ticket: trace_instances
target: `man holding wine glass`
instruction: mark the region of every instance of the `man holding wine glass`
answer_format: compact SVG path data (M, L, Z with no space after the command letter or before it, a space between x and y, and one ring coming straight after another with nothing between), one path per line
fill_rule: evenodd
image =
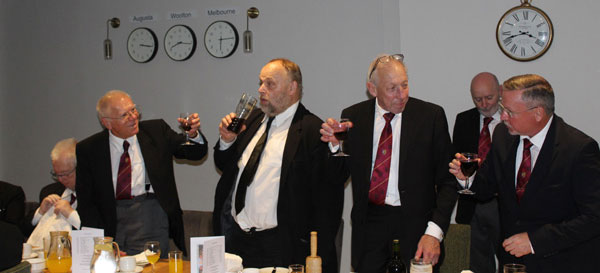
M551 85L540 75L527 74L513 77L503 83L501 93L501 124L496 127L490 152L475 176L472 188L478 199L485 200L497 194L500 213L501 233L503 251L498 258L502 264L512 263L525 264L528 273L549 272L597 272L600 267L600 257L597 252L600 247L600 162L600 151L596 141L568 124L554 113L554 94ZM456 158L450 162L450 172L463 184L466 177L460 169L460 154L456 154Z
M97 103L98 118L105 130L91 136L77 144L76 190L78 195L78 211L81 218L82 226L103 228L106 236L114 237L122 250L130 254L136 254L144 251L144 243L150 240L159 241L164 255L168 254L169 236L173 239L178 248L186 254L182 217L173 170L173 157L191 160L200 160L207 154L206 138L199 132L200 122L196 112L188 120L190 129L186 132L195 145L180 145L186 141L184 135L178 134L170 128L164 120L154 120L140 121L140 112L127 93L117 90L113 90L106 93ZM178 118L179 123L184 126L186 121L182 118Z
M300 101L302 94L302 75L298 65L288 59L275 59L270 61L261 69L258 89L260 108L252 111L241 127L240 133L227 129L237 115L232 112L223 118L219 126L220 138L214 149L215 165L223 172L217 186L213 216L214 233L225 235L227 252L242 256L244 267L287 267L291 264L303 264L310 251L310 231L317 231L319 235L318 253L323 262L323 272L337 272L337 261L335 253L334 238L340 222L343 205L343 185L330 182L326 168L327 146L319 140L319 130L322 120L308 111Z
M441 249L440 244L444 233L448 228L452 211L457 197L455 182L447 172L447 161L451 158L452 150L445 113L441 107L409 96L409 88L406 70L401 54L378 56L369 67L366 86L370 95L374 98L358 103L343 110L341 116L352 121L345 142L350 156L330 157L331 171L337 174L339 182L343 184L350 174L352 178L353 195L352 224L352 267L357 272L385 272L385 265L391 258L390 247L393 239L399 239L401 259L407 264L413 258L436 264L440 261ZM320 131L322 141L329 142L332 153L337 150L338 141L334 135L337 120L329 118ZM435 266L433 270L438 271L440 266Z
M484 161L491 146L493 133L496 126L501 122L499 109L500 87L498 80L494 74L487 72L480 72L472 80L470 86L470 94L475 107L460 113L456 117L453 133L453 144L456 152L476 153L479 158L478 163ZM480 202L471 195L461 193L457 203L456 222L460 224L467 224L471 226L470 265L471 271L482 273L495 273L497 269L495 254L500 245L500 230L498 206L496 197Z

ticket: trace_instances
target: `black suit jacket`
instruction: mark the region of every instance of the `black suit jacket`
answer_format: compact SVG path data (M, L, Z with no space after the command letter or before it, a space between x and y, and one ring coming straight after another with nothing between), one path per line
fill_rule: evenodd
M25 207L24 203L25 201L25 195L21 187L6 182L0 181L0 220L9 223L16 225L21 227L24 218L25 212L24 213Z
M304 264L306 258L310 253L309 241L311 231L317 231L319 237L318 250L323 262L323 272L337 272L337 262L335 254L334 238L340 222L343 205L343 185L333 183L327 178L325 162L328 154L328 148L326 144L320 141L319 131L322 121L306 109L303 105L299 104L289 129L283 155L281 170L277 215L278 226L284 246L284 262L290 264L296 263ZM215 147L214 158L216 166L223 172L216 189L213 225L215 234L229 235L232 225L236 225L231 215L232 195L239 169L237 163L248 144L260 126L264 115L261 110L254 110L246 121L248 129L239 134L233 145L222 152L218 141Z
M436 105L411 97L402 113L401 134L398 171L399 175L398 188L406 222L404 231L411 242L403 242L401 248L402 258L408 261L416 252L418 241L425 232L428 221L434 221L445 233L448 228L452 211L457 197L455 179L448 173L448 166L452 153L452 146L449 135L446 117L443 109ZM340 181L344 180L351 174L353 191L352 228L352 264L355 269L363 254L362 250L369 236L366 232L367 215L369 204L368 193L370 185L375 107L376 99L371 99L343 109L342 118L349 118L354 124L346 141L351 156L342 159L345 165Z
M519 259L506 254L500 257L502 263L513 262L524 263L530 273L545 272L597 272L600 267L600 199L600 152L597 142L580 131L568 125L559 117L555 115L541 149L520 203L516 200L515 187L515 171L516 151L521 138L509 134L505 125L499 123L494 132L492 148L476 177L473 187L478 197L487 198L497 191L503 239L518 233L527 232L535 253Z
M455 151L459 153L464 152L478 153L478 149L480 132L479 128L480 126L480 114L476 107L460 113L456 117L453 132L453 144ZM473 215L475 210L475 206L477 202L473 196L467 195L459 195L456 216L456 222L462 224L470 224Z
M194 160L200 160L206 155L207 149L206 139L203 145L179 145L185 141L184 136L175 132L162 120L140 121L137 137L144 160L146 172L159 203L168 216L169 222L169 234L179 249L186 253L183 226L182 215L175 182L173 168L173 157ZM77 168L76 189L78 201L78 212L82 222L82 226L104 228L106 236L116 236L116 202L112 177L109 141L109 133L106 129L78 143L76 151L78 164Z
M39 195L39 203L41 204L43 199L49 195L54 194L61 196L64 192L66 188L62 183L58 182L54 182L42 188Z

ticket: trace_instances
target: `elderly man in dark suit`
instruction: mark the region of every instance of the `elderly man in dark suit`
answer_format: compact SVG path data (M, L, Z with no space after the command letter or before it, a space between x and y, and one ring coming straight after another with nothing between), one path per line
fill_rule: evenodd
M334 237L340 222L343 203L343 186L331 183L325 172L325 160L327 156L327 146L319 140L320 119L308 111L300 101L302 94L302 76L299 66L288 59L273 59L263 67L259 76L260 109L252 112L242 128L241 133L237 134L226 129L235 117L235 112L225 116L219 126L220 140L216 145L214 157L216 166L223 172L216 191L214 215L215 234L225 234L227 251L241 256L245 267L287 266L291 264L303 264L309 253L310 231L317 231L319 235L318 253L323 258L323 272L337 272L337 262L335 256Z
M402 54L380 56L371 63L368 74L367 87L369 94L375 98L358 103L343 110L341 116L350 119L353 125L349 132L344 148L348 148L350 156L330 159L339 164L339 176L344 180L351 174L353 191L352 228L352 266L356 272L384 272L386 263L391 257L390 245L393 239L400 239L402 260L408 265L411 258L418 258L436 265L440 259L442 238L449 225L451 215L457 196L455 183L447 171L447 163L452 155L452 150L445 113L441 107L409 96L408 80ZM338 142L333 135L332 127L338 122L331 118L322 124L322 140L331 143L331 148L335 150Z
M122 91L115 90L107 92L98 102L97 107L98 116L105 130L89 137L77 144L77 167L76 188L79 204L78 209L83 226L103 228L106 236L112 236L125 252L135 254L143 251L145 241L159 241L163 258L167 255L170 236L180 250L186 253L184 238L182 215L173 172L173 157L191 160L200 160L206 155L207 149L206 141L199 131L200 123L197 113L192 114L189 120L177 119L182 124L188 121L191 129L186 132L196 144L183 146L185 139L184 135L176 133L162 120L139 121L140 114L129 95Z
M453 144L456 152L464 152L477 153L482 161L486 158L491 146L493 131L500 122L499 102L500 94L500 87L496 76L488 72L481 72L472 79L470 87L471 98L476 107L458 114L456 118L453 133ZM500 245L500 230L498 206L496 197L478 203L472 195L460 194L458 201L456 216L456 223L471 225L470 269L475 272L484 273L495 273L497 269L495 254Z
M40 192L40 206L36 211L31 222L32 226L36 226L41 218L50 208L54 207L54 213L63 215L67 221L76 229L80 229L81 223L80 218L76 210L77 206L77 199L75 191L76 179L76 152L75 152L77 141L73 138L58 141L51 152L51 159L53 169L51 173L53 178L56 182L45 186Z
M549 83L542 76L528 74L512 77L503 83L501 92L502 124L495 129L491 151L476 175L472 188L478 198L487 199L497 192L501 220L504 255L499 256L501 263L518 263L525 264L529 273L576 272L597 272L600 267L600 194L600 151L596 141L568 124L554 113L554 93ZM450 172L456 176L460 183L464 183L465 177L460 170L460 154L456 154L456 159L450 162Z

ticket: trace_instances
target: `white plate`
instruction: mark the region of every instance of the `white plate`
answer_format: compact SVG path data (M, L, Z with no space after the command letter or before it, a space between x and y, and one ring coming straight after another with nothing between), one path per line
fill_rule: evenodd
M149 264L149 262L147 261L136 261L136 265L139 266L144 266Z
M36 258L38 257L38 253L34 252L32 252L29 257L22 257L23 260L29 259Z
M138 273L143 271L143 267L139 266L136 266L135 271L133 272L120 271L118 272L127 273Z

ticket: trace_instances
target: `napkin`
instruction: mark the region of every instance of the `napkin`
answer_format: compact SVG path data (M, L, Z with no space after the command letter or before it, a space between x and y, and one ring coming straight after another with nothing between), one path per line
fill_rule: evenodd
M146 257L145 252L141 252L141 253L134 255L136 262L137 265L144 265L149 263Z
M242 258L239 256L234 254L226 253L225 254L226 271L229 272L239 272L243 270L242 262Z
M65 217L61 214L57 215L54 212L54 206L52 206L42 217L26 242L34 246L44 246L43 241L44 236L48 239L50 239L49 231L71 231L71 225L67 221Z

